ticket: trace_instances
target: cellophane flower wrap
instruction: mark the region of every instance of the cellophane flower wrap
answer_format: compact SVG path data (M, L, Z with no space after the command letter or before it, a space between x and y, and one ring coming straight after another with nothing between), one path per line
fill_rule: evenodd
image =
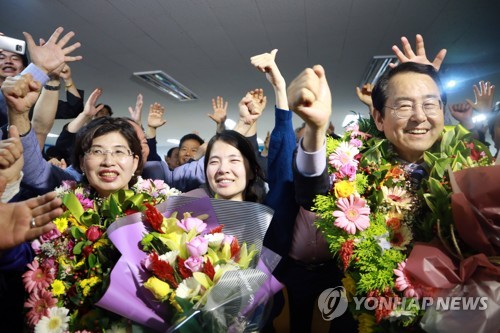
M99 305L152 329L161 332L173 331L190 332L238 332L247 329L258 329L264 321L267 301L281 286L272 277L271 273L280 260L279 256L262 247L262 241L272 216L272 210L266 206L254 203L179 196L157 206L149 205L145 213L132 215L116 221L109 229L110 238L122 255L112 274L112 283Z
M424 275L423 270L415 275L407 267L409 257L416 244L438 244L449 248L458 236L453 233L453 219L451 201L452 191L449 182L449 172L479 166L492 165L493 159L486 146L472 139L470 133L460 126L446 127L440 139L424 156L425 163L421 165L406 163L398 158L391 145L375 128L372 121L363 121L349 127L341 139L327 138L327 154L331 184L329 194L317 196L314 209L319 217L316 224L323 233L331 251L338 258L345 275L343 282L350 311L359 322L359 332L385 332L418 331L422 329L420 321L426 310L421 302L423 297L436 297L437 287L418 278ZM372 302L354 302L353 297L357 300L366 299Z
M108 228L118 217L146 210L146 204L155 205L164 202L169 196L181 194L176 190L171 188L162 181L139 178L137 183L131 190L120 190L106 198L101 198L87 185L78 184L73 181L65 181L56 191L62 199L64 211L63 215L53 221L57 228L33 241L32 246L36 255L32 263L28 264L28 271L22 276L27 294L25 305L27 312L27 325L38 332L74 332L79 330L93 332L116 331L129 326L129 320L95 305L109 286L111 271L121 255L108 238Z

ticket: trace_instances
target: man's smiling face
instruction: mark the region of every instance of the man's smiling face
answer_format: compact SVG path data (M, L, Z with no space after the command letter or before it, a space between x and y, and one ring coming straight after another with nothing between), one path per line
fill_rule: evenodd
M400 73L391 78L388 85L384 114L378 111L374 112L375 123L380 131L383 131L386 137L393 145L396 151L400 157L409 162L418 162L422 157L424 152L428 150L436 141L439 137L444 127L444 114L442 107L435 116L427 116L423 109L425 102L429 100L440 100L441 93L438 86L430 76L424 74L409 72L404 73ZM401 100L413 104L413 114L407 119L402 119L397 117L391 108L401 103Z

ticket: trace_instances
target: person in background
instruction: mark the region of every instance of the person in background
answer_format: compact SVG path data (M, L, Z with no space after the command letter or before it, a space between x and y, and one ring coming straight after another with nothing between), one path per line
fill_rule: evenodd
M179 166L179 147L173 147L168 150L167 155L165 155L165 161L168 165L170 170L174 170L175 168Z
M185 135L180 139L179 148L179 164L182 165L187 163L191 161L197 152L199 147L203 145L204 141L198 134L190 133Z

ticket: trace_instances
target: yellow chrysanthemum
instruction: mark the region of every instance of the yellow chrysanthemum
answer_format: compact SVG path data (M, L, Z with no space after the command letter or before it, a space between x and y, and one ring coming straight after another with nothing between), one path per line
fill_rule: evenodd
M348 274L346 274L344 278L341 280L344 288L345 288L347 294L347 298L349 302L351 302L356 291L356 284L353 278Z
M89 293L92 287L96 285L96 284L100 282L100 278L96 277L92 277L88 279L85 279L79 282L80 287L82 288L82 292L85 297L88 296Z
M57 280L57 278L51 285L52 290L52 294L55 296L58 296L64 294L66 289L64 284L61 280Z
M352 182L345 180L335 183L335 187L334 188L336 197L339 198L346 198L353 194L355 190L355 182Z
M97 249L103 246L108 246L109 244L109 240L107 239L101 238L93 244L94 249Z
M60 233L63 233L68 227L68 219L63 217L61 218L57 218L53 220L53 222L56 226L56 227Z
M374 331L375 323L375 317L366 313L363 313L358 316L358 333L371 333Z
M144 287L148 289L154 296L157 300L163 300L168 296L171 291L170 286L165 282L153 276L154 277L150 277L144 284Z

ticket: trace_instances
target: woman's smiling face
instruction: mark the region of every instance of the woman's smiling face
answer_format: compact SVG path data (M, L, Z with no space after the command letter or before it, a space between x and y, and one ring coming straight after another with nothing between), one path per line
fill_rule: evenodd
M81 161L81 169L85 174L89 183L97 192L102 197L107 197L112 193L122 189L128 189L128 184L137 169L139 158L131 154L129 145L125 137L118 132L111 132L93 139L91 149L86 153Z
M248 161L244 158L239 150L233 146L223 141L218 140L213 144L208 161L206 172L209 185L212 190L222 199L244 201L244 193L249 180L250 174Z

